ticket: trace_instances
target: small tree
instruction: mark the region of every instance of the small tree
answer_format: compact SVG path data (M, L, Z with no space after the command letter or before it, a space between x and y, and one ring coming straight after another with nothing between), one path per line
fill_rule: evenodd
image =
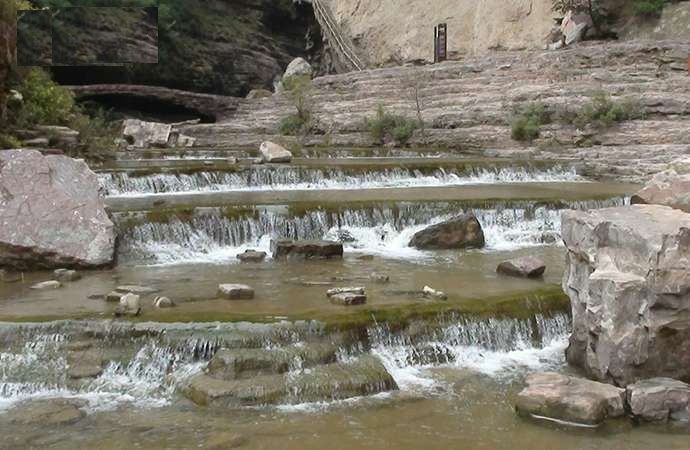
M419 70L415 69L412 74L407 84L416 113L418 125L421 131L422 135L424 135L425 131L423 116L422 112L424 108L422 90L427 78L425 73Z
M311 93L313 88L311 78L307 76L293 76L283 80L284 91L296 110L296 114L292 114L281 120L280 127L281 134L287 135L308 134L312 126L312 110L313 106Z

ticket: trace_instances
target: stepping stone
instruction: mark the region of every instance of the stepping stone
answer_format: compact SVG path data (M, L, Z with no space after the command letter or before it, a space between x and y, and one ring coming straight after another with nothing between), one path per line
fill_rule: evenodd
M254 299L254 289L247 285L241 284L220 284L218 289L220 297L231 300Z
M78 280L82 278L81 274L75 270L71 270L62 268L64 269L55 269L54 274L55 279L61 282L70 282Z
M40 290L44 290L57 289L61 287L62 286L60 282L53 280L49 280L51 281L47 281L35 284L31 287L31 289Z
M502 274L515 277L530 278L536 278L540 277L544 274L546 267L544 261L538 258L530 256L526 256L502 262L498 265L496 271Z
M367 296L363 294L351 293L347 292L330 296L330 302L335 305L348 306L360 305L365 304L367 300Z

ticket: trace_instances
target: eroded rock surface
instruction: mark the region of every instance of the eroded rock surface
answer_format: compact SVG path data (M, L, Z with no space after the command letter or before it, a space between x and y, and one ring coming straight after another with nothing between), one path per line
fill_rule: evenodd
M24 270L26 269L76 267L94 268L111 264L113 260L115 237L113 225L105 211L97 177L88 167L85 162L60 155L43 156L40 152L32 150L10 150L0 152L0 266Z
M562 217L562 234L567 250L563 287L572 302L573 330L566 354L570 363L583 367L590 377L624 386L643 378L659 376L687 379L690 375L690 322L687 315L690 303L690 214L664 206L648 205L631 206L588 211L565 211Z
M676 160L671 164L669 169L657 174L639 191L631 198L631 202L635 204L655 204L669 206L690 213L690 158Z
M620 417L624 414L625 396L625 390L614 386L585 379L567 376L562 374L551 372L543 372L529 375L526 380L527 386L518 395L516 401L516 410L521 414L542 418L591 425L598 425L608 418Z

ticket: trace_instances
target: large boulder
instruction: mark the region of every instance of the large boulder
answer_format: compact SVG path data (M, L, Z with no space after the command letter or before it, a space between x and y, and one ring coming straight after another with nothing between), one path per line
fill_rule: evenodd
M342 243L333 241L317 241L307 240L303 241L281 240L271 240L271 250L273 259L279 260L282 259L295 260L318 259L341 259L344 252Z
M450 249L473 248L482 248L485 244L485 237L481 226L476 217L472 214L464 214L460 216L429 227L416 233L409 242L409 246L424 250L431 249Z
M598 425L608 418L621 417L625 412L625 390L614 386L585 379L573 377L553 372L544 372L529 375L526 380L527 385L518 395L516 401L516 409L519 414L540 418L590 425Z
M304 58L298 57L291 61L287 67L283 76L284 80L294 76L302 76L311 78L313 71L311 66Z
M569 11L564 18L561 25L561 32L563 33L565 41L565 45L570 45L584 39L588 30L594 25L592 19L588 14L580 13L576 13Z
M590 377L624 386L642 378L665 376L682 379L690 378L690 321L686 318L690 304L690 214L664 206L648 205L629 206L588 211L565 211L562 216L562 234L567 250L563 287L572 302L573 329L566 355L569 362L583 368Z
M674 379L660 377L640 381L627 386L626 390L627 400L631 413L635 416L646 421L662 421L673 420L677 415L686 417L690 407L690 385Z
M656 204L668 206L690 213L690 158L686 159L675 161L668 170L658 173L639 191L631 197L631 203L636 204Z
M283 147L277 144L268 141L264 141L260 146L260 152L262 156L263 161L267 163L289 163L292 159L292 153L287 150Z
M113 263L115 238L114 227L104 208L104 200L99 191L99 183L97 177L83 161L60 155L43 156L40 152L32 150L9 150L0 152L0 265L21 270L42 268L49 269L68 267L80 267L89 268L105 266Z
M166 147L169 141L172 129L172 125L168 124L153 122L148 122L136 119L128 119L123 122L123 136L127 142L137 148L160 147Z

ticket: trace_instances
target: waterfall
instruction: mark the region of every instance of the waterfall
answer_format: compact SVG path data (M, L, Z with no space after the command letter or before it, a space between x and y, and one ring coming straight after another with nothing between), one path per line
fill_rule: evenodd
M219 172L207 171L188 174L167 174L163 173L141 176L131 175L126 172L109 172L99 174L99 180L107 195L134 195L183 192L199 192L241 190L289 190L405 187L432 187L474 184L534 182L582 181L573 168L558 167L540 169L529 167L513 167L471 168L464 170L453 168L419 169L397 168L377 170L364 170L324 169L297 167L259 167L236 172Z
M246 214L224 215L219 211L215 213L198 213L189 218L170 217L164 222L148 222L125 226L121 225L119 254L123 261L163 264L189 262L226 262L234 260L234 256L248 248L256 248L267 251L273 236L294 239L326 239L343 240L348 250L376 253L393 258L422 258L429 255L406 246L414 233L430 225L446 220L463 212L463 206L453 203L401 203L394 205L332 211L317 209L298 214L290 214L274 208L262 208ZM602 201L586 201L552 205L534 205L524 202L509 204L495 204L473 209L484 229L487 243L486 251L507 250L543 245L560 245L560 213L563 208L588 209L624 204L621 198Z

